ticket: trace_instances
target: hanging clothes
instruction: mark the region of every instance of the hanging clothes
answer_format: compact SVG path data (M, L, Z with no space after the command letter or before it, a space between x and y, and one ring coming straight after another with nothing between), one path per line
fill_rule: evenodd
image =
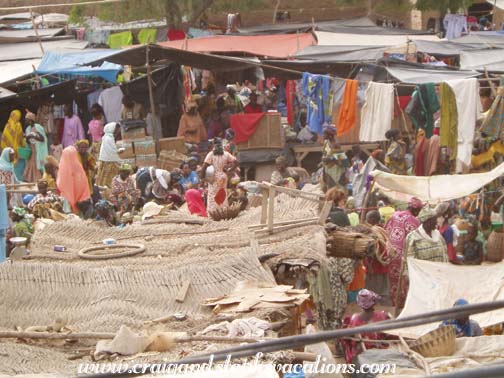
M346 80L343 101L340 107L337 126L337 137L341 136L347 133L355 126L357 113L357 103L358 81L354 80Z
M475 127L478 115L481 111L481 103L479 97L479 84L476 78L462 79L447 81L447 83L451 88L455 94L458 117L458 133L457 156L456 173L466 172L470 169L475 131Z
M434 83L429 83L427 84L423 84L417 85L410 102L406 108L406 112L410 117L414 125L416 130L421 129L425 130L427 138L431 137L433 133L434 123L434 115L440 108L439 100L436 93L436 89Z
M447 83L441 83L440 88L440 95L442 107L441 108L440 142L442 147L447 147L449 156L452 161L456 159L457 155L458 125L458 116L456 99L453 91Z
M123 94L119 86L115 86L104 90L99 96L98 100L98 104L103 108L105 115L106 120L108 123L113 122L119 122L121 119L122 106L122 102Z
M131 31L125 31L120 33L110 34L107 41L108 46L112 49L119 49L125 46L129 46L133 44L133 37Z
M144 44L155 43L156 41L157 30L155 29L141 29L137 37L140 44Z
M463 33L468 33L467 19L464 15L451 14L447 14L443 20L443 25L446 32L446 39L453 39L461 37Z
M382 83L370 82L366 94L366 101L361 110L361 125L359 138L361 142L374 142L386 140L385 133L390 129L393 117L394 109L394 85Z
M308 98L307 122L311 131L320 135L323 133L323 125L331 123L331 109L332 97L330 94L330 77L323 75L314 75L307 73L303 73L302 88L303 86L303 95Z

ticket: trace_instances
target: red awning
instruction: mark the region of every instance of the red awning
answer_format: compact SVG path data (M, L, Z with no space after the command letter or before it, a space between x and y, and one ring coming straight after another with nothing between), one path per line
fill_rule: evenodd
M160 46L186 50L193 52L212 53L228 53L232 52L239 53L247 53L256 56L276 58L287 58L293 56L299 51L309 46L318 44L312 33L300 33L298 34L260 35L256 36L239 36L223 35L192 39L162 42L158 43Z

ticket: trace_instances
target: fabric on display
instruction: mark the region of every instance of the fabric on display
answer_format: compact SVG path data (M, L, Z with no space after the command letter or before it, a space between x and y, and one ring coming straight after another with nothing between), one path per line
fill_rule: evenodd
M446 39L453 39L461 37L463 33L468 33L468 29L467 20L466 16L455 14L447 14L443 20L443 25L446 32Z
M90 111L92 106L96 103L98 103L98 100L100 95L103 91L103 89L98 89L88 94L87 97L88 111Z
M424 129L426 133L427 138L431 137L433 133L434 123L434 115L440 108L439 100L436 93L436 89L434 83L430 83L426 84L421 84L416 87L410 102L406 108L406 112L410 117L416 129Z
M235 143L240 143L247 142L257 129L261 120L266 113L252 113L250 114L235 114L230 116L230 124L231 128L235 131Z
M110 34L108 38L107 43L111 49L119 49L125 46L129 46L133 44L133 37L131 31L125 31L120 33Z
M385 134L391 127L394 110L394 85L382 83L370 82L366 94L366 101L361 111L361 125L359 138L361 142L374 142L386 140Z
M114 122L112 123L108 123L104 128L104 134L101 143L99 156L99 160L105 162L115 162L119 163L123 160L119 157L115 143L114 134L116 127L116 123Z
M424 261L408 258L408 269L410 285L404 309L397 319L399 320L406 317L439 310L451 308L458 298L464 298L471 304L504 300L504 281L502 280L503 262L484 266L463 266L437 262ZM504 311L497 310L470 316L471 319L477 321L482 328L504 322ZM417 338L438 327L440 323L432 323L424 325L390 331L388 333L409 337Z
M504 162L491 171L482 173L445 175L440 175L428 177L405 176L382 172L377 170L371 172L377 187L383 190L386 195L397 200L406 201L412 197L416 197L423 201L434 203L441 201L447 201L464 197L479 190L481 188L504 174Z
M442 106L441 109L441 117L440 138L441 146L448 147L450 155L450 160L455 160L457 156L458 126L458 115L456 99L452 89L447 83L441 83L440 88L440 94Z
M98 101L99 105L103 107L107 123L108 122L118 122L121 120L122 102L123 94L119 86L115 86L110 88L105 89L99 96Z
M481 103L479 97L479 84L477 79L471 77L471 79L446 81L453 90L456 99L458 116L458 139L456 173L465 172L470 168L473 145L475 134L475 126L478 114L481 112Z
M144 44L155 43L156 41L157 30L155 29L141 29L137 37L140 44Z
M492 105L480 129L480 131L487 135L495 138L499 138L504 131L504 88L500 86L497 92L497 96Z
M340 109L337 126L337 136L341 136L347 133L354 127L356 123L357 113L357 101L358 81L354 80L346 80L343 99Z
M308 99L307 122L311 131L320 135L323 133L323 124L331 124L332 112L331 105L332 101L332 97L330 93L331 82L329 77L324 75L314 75L307 73L303 73L302 85L303 89L303 95L307 97Z

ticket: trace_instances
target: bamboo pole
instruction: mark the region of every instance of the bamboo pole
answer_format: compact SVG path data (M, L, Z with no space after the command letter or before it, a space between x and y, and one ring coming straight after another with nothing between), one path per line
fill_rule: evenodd
M269 187L268 211L267 224L267 228L269 233L273 233L274 210L275 194L275 189L273 186Z
M156 111L154 102L154 98L152 82L152 71L150 63L150 55L149 57L150 48L148 44L146 47L146 64L147 76L148 86L150 105L151 111L151 113L154 117L156 115Z
M41 41L40 35L39 35L37 26L35 22L34 16L32 8L29 9L30 13L30 16L32 24L37 40L42 53L43 54L45 54L45 52L42 44Z

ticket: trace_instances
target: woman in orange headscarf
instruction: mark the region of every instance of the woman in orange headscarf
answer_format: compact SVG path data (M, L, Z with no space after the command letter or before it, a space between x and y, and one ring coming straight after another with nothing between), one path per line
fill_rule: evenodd
M77 204L90 199L90 191L86 174L79 159L77 150L74 146L70 146L64 149L61 157L57 179L57 185L61 194L70 204L74 212L78 212Z

